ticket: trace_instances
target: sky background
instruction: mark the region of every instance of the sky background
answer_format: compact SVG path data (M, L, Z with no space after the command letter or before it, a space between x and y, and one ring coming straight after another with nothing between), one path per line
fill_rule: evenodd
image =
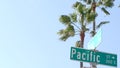
M68 14L72 12L73 12L72 5L72 4L76 2L76 0L0 0L0 68L79 68L79 62L70 60L70 48L71 46L75 46L75 41L79 40L79 36L72 38L69 39L65 42L59 40L59 36L57 34L58 31L65 27L59 21L59 19L60 15L64 14ZM120 68L120 59L119 61L120 55L120 29L120 19L119 21L120 15L120 8L118 8L118 4L120 4L120 0L115 0L115 5L112 9L108 9L112 15L108 16L107 16L98 9L97 10L100 14L98 18L97 17L97 22L103 21L106 20L110 21L110 23L102 27L102 42L98 48L96 48L100 51L117 54L118 58L118 67L116 68ZM87 44L90 39L89 36L87 39L88 34L85 35L87 35L85 39L85 49ZM98 65L98 68L115 68L113 67L106 66L100 65ZM86 63L83 65L89 67L89 63Z

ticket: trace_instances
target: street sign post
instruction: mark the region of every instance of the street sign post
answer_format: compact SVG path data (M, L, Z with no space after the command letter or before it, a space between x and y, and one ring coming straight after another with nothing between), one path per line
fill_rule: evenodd
M101 43L102 37L102 29L99 29L98 31L93 38L89 41L87 45L88 49L94 49Z
M112 54L103 52L96 52L92 50L89 50L81 48L71 47L70 59L73 60L75 60L85 62L92 62L97 64L101 64L111 66L117 67L117 55L116 54Z

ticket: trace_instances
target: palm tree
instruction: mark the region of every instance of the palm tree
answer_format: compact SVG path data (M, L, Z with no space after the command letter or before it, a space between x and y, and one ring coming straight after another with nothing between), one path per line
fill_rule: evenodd
M83 48L84 46L83 47L84 44L85 32L89 30L87 27L88 21L91 22L94 20L97 15L93 13L90 14L88 13L90 13L91 8L90 8L86 6L80 2L75 2L77 3L73 4L73 7L75 11L69 15L61 15L60 19L59 19L61 23L65 25L66 27L66 28L59 31L58 33L61 37L60 38L61 40L66 41L69 37L73 37L77 34L79 34L80 38L81 39L76 42L76 47L80 47ZM83 64L81 61L80 66L82 68L83 68ZM89 16L87 15L89 14Z
M76 41L76 47L80 47L83 48L84 46L84 40L86 31L89 31L90 30L87 25L92 23L93 21L93 30L89 33L93 34L91 35L94 36L96 32L96 28L100 28L101 26L102 25L108 23L108 21L106 21L100 22L96 27L96 23L95 20L98 15L97 11L96 13L96 9L97 7L101 8L102 11L107 15L111 14L105 9L108 8L109 8L113 6L113 0L82 0L79 2L77 2L74 4L73 5L74 12L68 15L61 15L59 19L61 23L65 25L66 27L65 29L61 29L58 33L60 36L60 40L66 41L68 38L73 37L77 35L79 35L80 39L81 40ZM80 62L80 68L83 68L83 64L84 63ZM94 67L96 67L95 65Z
M89 5L91 8L91 12L99 14L96 12L96 8L100 8L106 15L110 15L110 14L107 10L107 8L112 8L114 5L114 0L81 0L83 1L87 4L85 5ZM106 21L104 21L100 22L96 27L96 21L95 23L96 17L93 21L93 30L91 32L92 36L94 36L96 32L96 28L100 28L101 26L102 25L110 22Z
M112 8L114 6L114 2L113 4L114 0L82 0L87 4L85 5L89 5L91 8L91 9L90 13L94 13L95 15L95 12L98 16L98 13L96 12L96 8L100 8L106 15L110 15L110 13L105 9L110 8ZM96 21L95 23L96 18L96 16L93 21L93 30L91 31L92 37L96 34L96 28L100 28L103 24L106 24L110 22L108 21L104 21L100 22L96 27ZM97 68L95 63L94 65L93 63L92 67Z

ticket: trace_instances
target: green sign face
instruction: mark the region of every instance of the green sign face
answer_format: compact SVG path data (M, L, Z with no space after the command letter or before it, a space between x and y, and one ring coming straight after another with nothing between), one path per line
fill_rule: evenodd
M73 60L75 60L85 62L91 62L99 64L107 65L117 67L117 55L108 53L101 52L97 52L90 50L80 48L72 47L71 48L70 59Z

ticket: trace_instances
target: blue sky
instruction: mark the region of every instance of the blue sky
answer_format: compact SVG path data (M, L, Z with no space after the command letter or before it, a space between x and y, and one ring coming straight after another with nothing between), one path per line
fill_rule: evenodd
M0 3L0 68L74 68L79 68L79 62L70 60L70 47L76 45L74 45L75 41L79 39L78 37L68 39L65 43L59 40L59 36L57 34L58 30L65 27L59 22L59 16L63 14L68 14L72 12L73 10L71 7L73 3L75 3L76 0L28 0L1 0ZM111 14L110 16L106 16L98 10L100 13L100 17L97 18L97 22L104 20L108 20L112 23L110 23L102 27L102 32L103 30L102 37L103 35L102 42L98 48L97 47L98 50L110 53L114 53L118 55L118 68L120 68L119 61L120 55L120 51L119 46L120 48L119 37L120 33L119 28L120 23L119 22L119 16L120 8L117 7L120 3L119 0L115 1L115 5L116 6L111 9L109 9ZM98 65L98 68L114 68L108 66ZM85 38L87 39L85 42L85 48L87 43L90 38ZM85 62L85 66L89 67L89 64Z

